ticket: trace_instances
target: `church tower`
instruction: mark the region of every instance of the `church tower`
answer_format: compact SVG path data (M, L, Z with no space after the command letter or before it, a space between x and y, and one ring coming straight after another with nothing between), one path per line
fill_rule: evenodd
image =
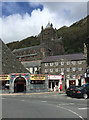
M45 46L45 56L51 56L60 55L64 53L64 49L62 39L62 38L61 36L58 40L57 33L56 29L53 28L53 24L51 22L51 25L49 21L46 27L47 28L43 28L43 25L41 28L40 39L40 43L44 48Z

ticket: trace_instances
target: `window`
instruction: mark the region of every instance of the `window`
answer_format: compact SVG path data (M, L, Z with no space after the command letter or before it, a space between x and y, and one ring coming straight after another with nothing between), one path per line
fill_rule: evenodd
M64 65L64 62L61 62L61 65Z
M30 89L36 90L45 89L45 80L31 80L30 83Z
M36 67L34 67L34 74L36 72L38 68Z
M58 62L55 62L55 65L58 66Z
M76 61L72 61L72 64L75 65L76 63Z
M81 66L80 68L78 68L79 71L83 71L82 70Z
M70 61L67 61L67 65L70 65Z
M78 64L82 64L82 61L78 61Z
M53 69L50 69L50 72L53 72Z
M59 59L63 61L64 59L63 58Z
M53 66L53 63L50 63L50 66Z
M58 68L56 68L55 71L58 72Z
M49 72L48 71L48 69L45 69L45 73Z
M77 69L74 67L71 69L74 71Z
M48 63L45 63L45 66L48 66Z
M67 78L70 78L70 75L67 75Z
M77 75L73 75L73 78L77 77L75 76Z
M61 68L61 72L64 72L64 68Z
M70 68L67 68L66 71L69 72L70 70Z
M30 71L30 73L33 73L33 68L31 66Z

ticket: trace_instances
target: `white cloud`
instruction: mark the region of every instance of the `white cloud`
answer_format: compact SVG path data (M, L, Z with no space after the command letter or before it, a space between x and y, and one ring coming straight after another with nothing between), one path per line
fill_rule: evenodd
M24 39L25 38L33 35L37 35L39 34L41 30L41 26L44 25L46 25L48 21L48 19L52 17L53 15L54 17L54 14L50 14L50 12L46 9L45 9L42 11L41 12L38 8L38 10L35 10L31 13L31 17L27 12L23 17L19 14L14 14L7 17L3 17L2 20L0 18L0 25L2 25L2 30L0 30L0 34L2 32L1 38L7 43L12 41Z
M1 24L2 26L2 30L0 29L0 34L1 37L5 43L11 42L14 41L21 40L25 38L33 35L37 35L39 34L41 30L41 26L43 25L45 27L49 21L53 23L54 28L56 27L57 29L64 25L70 26L68 25L70 25L74 22L86 16L87 14L87 4L85 3L53 3L41 3L44 7L45 8L41 11L38 9L32 11L31 16L27 13L22 16L19 14L14 14L7 17L3 17L1 21L1 17L0 19L0 27L1 29ZM39 4L35 4L36 6ZM34 5L34 3L31 4Z

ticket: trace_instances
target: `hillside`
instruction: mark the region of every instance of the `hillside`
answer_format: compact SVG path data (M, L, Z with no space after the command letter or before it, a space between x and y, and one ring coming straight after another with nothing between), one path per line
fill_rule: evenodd
M84 41L86 44L87 38L87 20L89 20L89 16L87 16L87 17L73 24L69 27L67 27L65 26L57 30L57 33L58 37L62 36L64 45L65 53L72 53L83 52L83 45ZM19 42L20 41L9 43L7 45L11 50L21 48L33 46L41 44L40 43L40 38L35 36L36 37L30 36L32 37L29 37Z
M32 36L30 37L29 37L20 41L12 42L7 44L7 45L11 50L12 51L15 49L23 48L33 46L41 44L40 43L40 42L39 38L35 36L36 37Z
M69 27L67 27L65 26L57 30L58 37L62 36L63 37L63 41L66 54L67 53L72 53L83 52L83 43L86 43L87 41L87 19L89 19L89 16L73 24Z

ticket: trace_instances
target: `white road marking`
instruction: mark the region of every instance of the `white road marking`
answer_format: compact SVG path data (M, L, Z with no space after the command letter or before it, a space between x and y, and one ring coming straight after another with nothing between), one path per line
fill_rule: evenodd
M61 96L62 96L67 94L61 94Z
M26 100L22 100L20 101L24 101Z
M72 105L75 103L68 103Z
M40 101L43 102L48 102L46 101Z
M61 105L70 105L68 103L64 103L62 104L58 104Z
M71 99L73 98L67 97L67 99Z
M5 99L7 98L3 98L1 99Z
M62 104L58 104L61 105L74 105L74 103L64 103Z
M89 109L89 108L77 108L80 110L84 110Z
M84 120L82 116L81 116L77 113L69 109L59 106L56 107L58 107L66 110L70 112L71 112L76 115L83 120Z

